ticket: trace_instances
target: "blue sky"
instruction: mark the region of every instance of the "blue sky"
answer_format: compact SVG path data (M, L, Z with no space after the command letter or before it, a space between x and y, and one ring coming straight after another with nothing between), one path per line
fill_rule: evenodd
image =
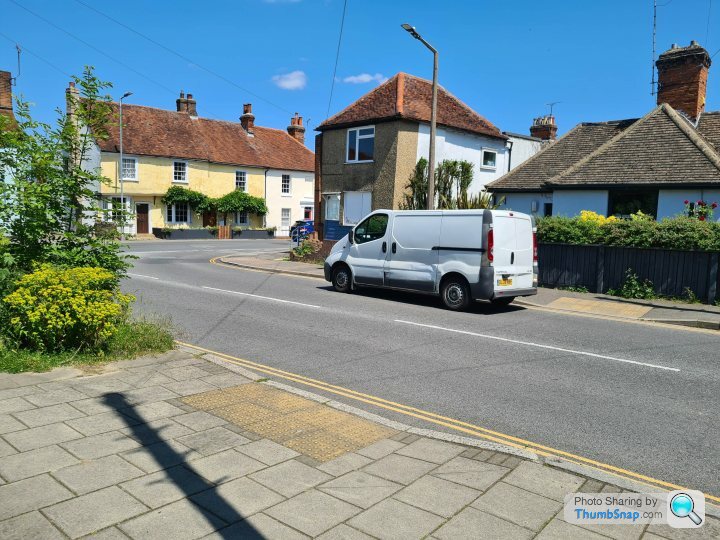
M0 68L16 73L16 41L25 49L16 91L34 104L37 117L51 121L56 107L62 106L69 74L79 74L85 64L95 65L99 77L113 82L115 97L130 89L134 94L127 102L172 109L180 88L195 95L200 116L237 121L244 102L252 102L257 124L284 129L295 110L309 120L311 130L326 118L343 0L199 0L102 2L83 0L0 0ZM547 112L546 102L561 101L554 109L562 134L580 121L597 121L642 116L655 104L650 92L652 45L652 0L597 1L549 0L487 1L349 0L331 111L335 113L400 70L430 79L432 72L432 55L399 27L408 21L440 51L440 83L503 130L527 133L532 118ZM711 0L658 0L658 54L675 42L686 46L693 38L714 54L720 50L720 0L715 0L707 19ZM707 110L720 110L720 53L715 56L708 87ZM178 57L81 4L89 5L186 58ZM21 8L18 3L48 20L52 25Z

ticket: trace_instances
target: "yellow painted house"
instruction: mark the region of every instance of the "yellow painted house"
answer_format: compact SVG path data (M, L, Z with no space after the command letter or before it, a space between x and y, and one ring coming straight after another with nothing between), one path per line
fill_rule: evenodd
M96 141L99 155L97 159L103 175L110 180L110 185L101 185L99 190L105 209L122 208L120 178L122 172L123 195L130 217L125 233L143 235L163 227L198 227L220 224L254 227L276 227L278 236L285 236L294 221L308 216L313 217L314 155L304 144L304 129L301 117L292 118L288 131L255 126L251 104L246 104L239 123L198 117L194 96L181 93L174 111L135 105L123 104L123 157L120 165L119 124L112 127L108 139ZM265 217L240 213L227 217L208 214L198 216L185 203L166 205L161 200L170 186L182 186L213 197L219 197L237 189L265 199L269 211ZM116 114L119 106L113 104Z

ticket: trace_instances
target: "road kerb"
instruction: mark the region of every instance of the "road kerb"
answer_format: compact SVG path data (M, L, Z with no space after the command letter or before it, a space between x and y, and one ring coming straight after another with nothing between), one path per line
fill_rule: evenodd
M210 260L211 263L232 266L240 268L278 274L284 274L302 277L318 279L324 280L324 276L322 276L307 272L303 272L288 270L243 264L225 260L225 257L217 257Z

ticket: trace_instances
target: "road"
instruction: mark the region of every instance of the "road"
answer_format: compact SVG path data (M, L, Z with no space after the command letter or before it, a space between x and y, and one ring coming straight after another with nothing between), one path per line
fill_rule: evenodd
M322 280L243 270L208 263L214 255L282 250L288 242L243 240L202 242L161 241L131 244L130 251L139 257L124 288L137 295L136 313L169 315L184 341L464 421L720 497L720 354L720 334L577 316L516 307L498 310L480 302L468 313L454 313L441 309L436 298L383 291L365 291L359 294L338 294ZM392 417L388 412L367 406L368 410ZM414 423L406 416L396 418L406 423Z

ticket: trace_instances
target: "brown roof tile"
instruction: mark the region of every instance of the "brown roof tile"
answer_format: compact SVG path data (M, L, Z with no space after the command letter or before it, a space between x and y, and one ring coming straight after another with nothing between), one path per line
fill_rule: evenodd
M706 112L702 113L699 119L697 129L705 138L709 142L720 152L720 111L714 111L712 112Z
M134 105L123 105L123 151L128 154L194 159L226 164L287 170L314 171L314 153L286 132L287 131L255 126L253 136L249 136L240 123L194 117L186 113ZM109 139L97 142L102 151L119 152L119 127L117 123L110 128ZM117 104L112 105L117 118Z
M318 130L332 129L376 121L396 119L407 119L430 123L431 111L432 82L404 73L399 73L394 76L318 126ZM501 139L508 139L493 124L443 88L439 86L438 95L438 111L437 124Z

